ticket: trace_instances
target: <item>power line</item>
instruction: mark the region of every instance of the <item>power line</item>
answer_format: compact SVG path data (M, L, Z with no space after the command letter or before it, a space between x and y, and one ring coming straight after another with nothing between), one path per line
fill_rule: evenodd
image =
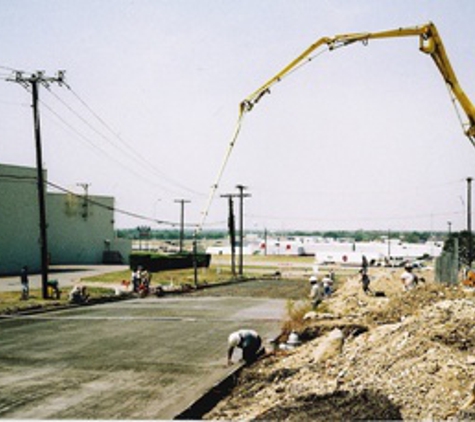
M63 117L50 106L43 101L40 101L42 105L77 136L84 141L90 146L118 164L123 168L126 168L140 178L155 186L157 186L172 194L174 191L159 183L153 182L143 174L139 174L127 164L131 159L140 164L140 168L144 169L148 168L155 175L175 186L198 196L204 196L204 194L193 190L185 186L174 180L165 173L160 171L151 163L120 137L77 93L62 79L62 84L67 87L77 100L120 142L115 142L99 130L82 115L58 95L49 89L49 85L45 84L50 94L92 131L127 157L126 164L121 160L108 154L105 150L95 143L70 123L66 121ZM6 66L0 65L0 69L4 69L13 72L17 75L26 75L26 72ZM21 83L27 91L31 92L28 84ZM11 77L6 80L11 80Z
M374 217L350 218L330 218L296 217L256 214L247 214L249 218L264 220L280 220L300 222L340 222L355 221L359 222L368 221L407 220L416 219L426 219L432 217L444 217L460 215L464 215L465 211L447 211L445 212L392 216L375 218ZM166 224L174 226L178 225L177 223L168 221L160 220L132 212L104 205L91 200L96 206L104 207L122 214L161 224ZM4 179L11 180L15 182L36 182L36 178L28 176L8 175L2 174L0 179ZM51 182L45 182L49 185L63 192L82 198L82 196L56 184ZM220 221L208 222L205 226L219 226L225 224L225 220ZM197 224L184 225L188 227L196 227ZM232 194L236 197L239 197L239 194ZM226 198L227 195L220 195Z
M170 221L158 219L134 212L118 208L114 206L110 206L93 199L89 196L85 197L84 195L78 194L53 182L45 181L46 184L62 192L73 196L88 202L88 203L120 214L155 223L175 227L179 225L178 223ZM0 174L0 180L4 179L18 183L25 182L36 183L38 178L30 176L23 176L7 174ZM226 221L215 221L207 224L207 226L218 226L224 224ZM191 223L187 224L183 227L194 228L198 225L195 223Z
M60 115L49 106L41 100L42 105L52 114L64 125L76 135L80 139L87 143L89 146L98 151L110 160L113 161L121 167L127 170L142 180L146 182L152 186L159 187L164 190L168 191L170 193L174 193L170 189L148 178L142 174L138 172L127 164L125 164L100 146L94 142L68 122Z
M157 169L156 166L139 153L136 148L132 147L108 124L91 107L79 96L75 90L68 86L69 90L73 95L88 111L100 124L106 128L108 132L114 136L119 142L119 144L115 143L108 137L98 130L75 110L61 98L52 92L52 95L56 97L69 111L75 115L101 137L122 152L126 153L128 157L134 160L143 167L145 166L153 173L168 181L170 183L181 189L202 197L203 193L195 191L180 183L173 179L165 173Z
M140 214L133 212L117 208L116 207L107 205L95 200L90 197L84 198L84 196L75 193L52 182L45 182L50 186L55 188L63 192L82 199L86 201L90 204L124 215L147 221L165 225L175 226L179 225L177 223L163 220L160 220Z
M25 73L27 72L18 69L14 69L14 68L3 65L0 65L0 68L3 69L8 70L10 72L20 72Z

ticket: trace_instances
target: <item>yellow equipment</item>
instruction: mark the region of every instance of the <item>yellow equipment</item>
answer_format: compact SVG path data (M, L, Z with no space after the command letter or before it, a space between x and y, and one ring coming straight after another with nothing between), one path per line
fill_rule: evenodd
M475 272L472 270L468 270L468 271L463 281L462 279L462 284L468 287L475 287Z
M312 54L325 44L330 51L360 41L365 44L372 39L377 39L419 36L419 46L421 51L431 56L437 66L449 89L454 101L458 102L468 118L468 122L462 122L463 131L475 147L475 107L462 89L453 70L436 27L432 22L425 25L371 33L358 33L338 35L331 37L322 37L303 52L263 85L240 103L239 117L228 148L218 174L216 181L212 186L206 207L202 214L202 220L196 230L195 234L201 231L215 193L217 189L233 148L237 140L245 113L251 111L264 95L270 92L270 88L296 69L312 60Z
M270 88L291 72L311 59L311 54L315 52L320 46L327 45L330 50L340 47L346 46L358 41L365 43L372 39L377 39L403 37L418 36L420 44L419 47L421 51L431 56L438 68L455 99L463 109L469 121L462 124L465 134L475 147L475 107L462 89L451 65L436 27L432 22L425 25L407 28L402 28L380 32L368 33L358 33L339 35L332 37L323 37L313 44L261 87L242 101L240 107L241 115L245 112L250 111L254 106L265 94L270 92Z

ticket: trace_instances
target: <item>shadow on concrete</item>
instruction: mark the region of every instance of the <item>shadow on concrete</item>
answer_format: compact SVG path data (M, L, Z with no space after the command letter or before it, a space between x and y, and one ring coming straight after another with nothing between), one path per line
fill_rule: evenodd
M223 380L214 386L205 394L182 412L174 417L174 420L201 420L204 415L210 411L225 397L230 393L237 383L238 378L243 366L240 366L231 374Z

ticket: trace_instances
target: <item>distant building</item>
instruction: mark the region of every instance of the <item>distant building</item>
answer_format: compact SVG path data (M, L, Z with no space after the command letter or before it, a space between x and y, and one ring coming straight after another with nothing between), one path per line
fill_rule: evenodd
M388 241L358 242L346 240L340 240L313 238L280 237L276 238L268 237L266 241L255 236L246 236L246 242L243 249L243 255L262 255L303 256L314 255L316 264L361 264L363 254L371 264L389 262L394 264L408 260L413 260L425 256L437 257L441 254L443 247L443 242L428 242L417 244L405 243L393 238L388 244ZM226 255L231 253L229 245L214 245L206 249L208 253L219 255Z
M103 196L88 196L88 200L84 197L71 194L46 193L47 235L50 265L100 264L105 261L116 262L121 258L123 263L127 263L132 243L124 239L116 239L114 227L114 198ZM16 274L26 264L32 272L40 271L41 267L39 214L36 169L27 167L0 164L0 274Z

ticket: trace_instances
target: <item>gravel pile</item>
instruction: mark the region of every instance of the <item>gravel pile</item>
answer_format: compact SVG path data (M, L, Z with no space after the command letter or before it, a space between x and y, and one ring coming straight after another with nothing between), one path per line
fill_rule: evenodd
M230 396L221 402L206 418L217 419L342 420L360 419L369 420L420 420L475 419L475 408L470 404L475 378L475 303L473 293L430 283L413 291L396 293L384 301L361 295L353 278L346 288L333 297L333 308L337 310L338 318L318 319L312 322L313 326L325 324L325 330L315 330L320 336L291 351L279 351L243 371L241 378ZM350 318L352 324L358 323L366 326L367 330L342 329L349 320L343 311L350 298L354 298ZM389 282L387 291L392 291L397 274L381 280L380 288Z

